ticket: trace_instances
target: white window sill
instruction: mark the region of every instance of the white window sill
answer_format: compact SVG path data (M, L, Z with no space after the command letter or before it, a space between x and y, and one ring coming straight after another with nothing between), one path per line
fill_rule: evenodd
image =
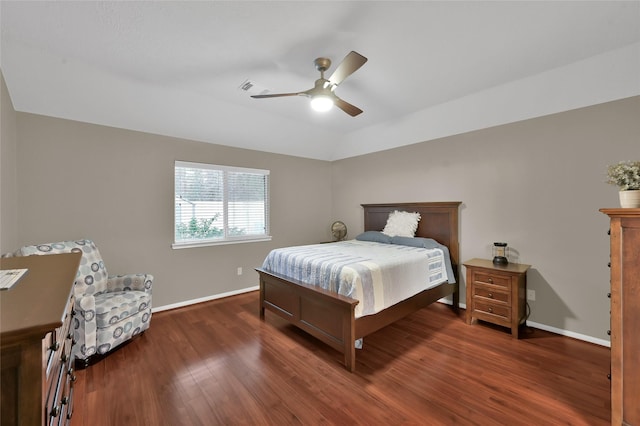
M172 244L172 249L179 249L192 248L214 246L234 244L247 243L260 242L269 241L273 240L271 236L267 236L263 237L259 237L248 239L231 239L216 241L195 241L175 243Z

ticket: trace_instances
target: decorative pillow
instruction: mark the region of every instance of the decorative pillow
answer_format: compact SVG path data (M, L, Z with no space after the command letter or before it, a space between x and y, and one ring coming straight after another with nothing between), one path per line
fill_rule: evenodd
M420 213L411 213L403 211L399 211L395 211L390 213L385 227L382 232L392 237L397 236L410 237L414 237L420 218Z
M392 238L390 236L377 231L366 231L356 236L356 240L365 241L384 243L391 243Z

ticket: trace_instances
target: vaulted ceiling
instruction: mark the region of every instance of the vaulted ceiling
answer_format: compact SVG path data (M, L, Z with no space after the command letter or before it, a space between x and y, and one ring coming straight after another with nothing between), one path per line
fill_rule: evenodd
M372 152L640 94L640 1L536 1L526 2L444 1L295 1L162 1L151 2L1 1L0 6L2 38L0 63L15 110L225 145L312 158L331 160ZM328 75L351 49L367 57L369 61L336 89L337 95L365 111L353 118L336 108L326 113L313 112L306 97L251 99L250 94L304 91L320 76L313 63L316 57L329 57L333 63ZM248 93L239 88L248 80L254 85Z

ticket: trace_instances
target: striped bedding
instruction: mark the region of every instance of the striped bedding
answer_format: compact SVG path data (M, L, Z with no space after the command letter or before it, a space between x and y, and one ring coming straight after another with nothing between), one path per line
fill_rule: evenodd
M445 251L439 248L430 249L394 244L387 244L369 241L350 240L332 243L289 247L271 250L261 267L266 271L275 273L346 296L359 300L355 313L355 318L376 313L431 287L435 286L448 280Z

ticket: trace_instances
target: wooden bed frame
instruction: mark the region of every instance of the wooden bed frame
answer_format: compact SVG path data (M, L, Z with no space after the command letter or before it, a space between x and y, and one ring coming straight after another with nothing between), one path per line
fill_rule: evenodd
M420 213L421 217L415 237L432 238L448 247L456 280L455 284L444 283L429 289L373 315L355 318L354 313L358 300L347 297L276 274L268 272L260 268L256 269L260 278L260 318L264 321L266 309L274 313L344 354L344 362L347 369L351 372L355 371L355 341L384 327L448 295L453 295L453 307L457 310L459 299L459 268L458 213L460 202L422 202L416 203L382 204L364 204L364 231L381 231L385 226L389 213L396 210Z

